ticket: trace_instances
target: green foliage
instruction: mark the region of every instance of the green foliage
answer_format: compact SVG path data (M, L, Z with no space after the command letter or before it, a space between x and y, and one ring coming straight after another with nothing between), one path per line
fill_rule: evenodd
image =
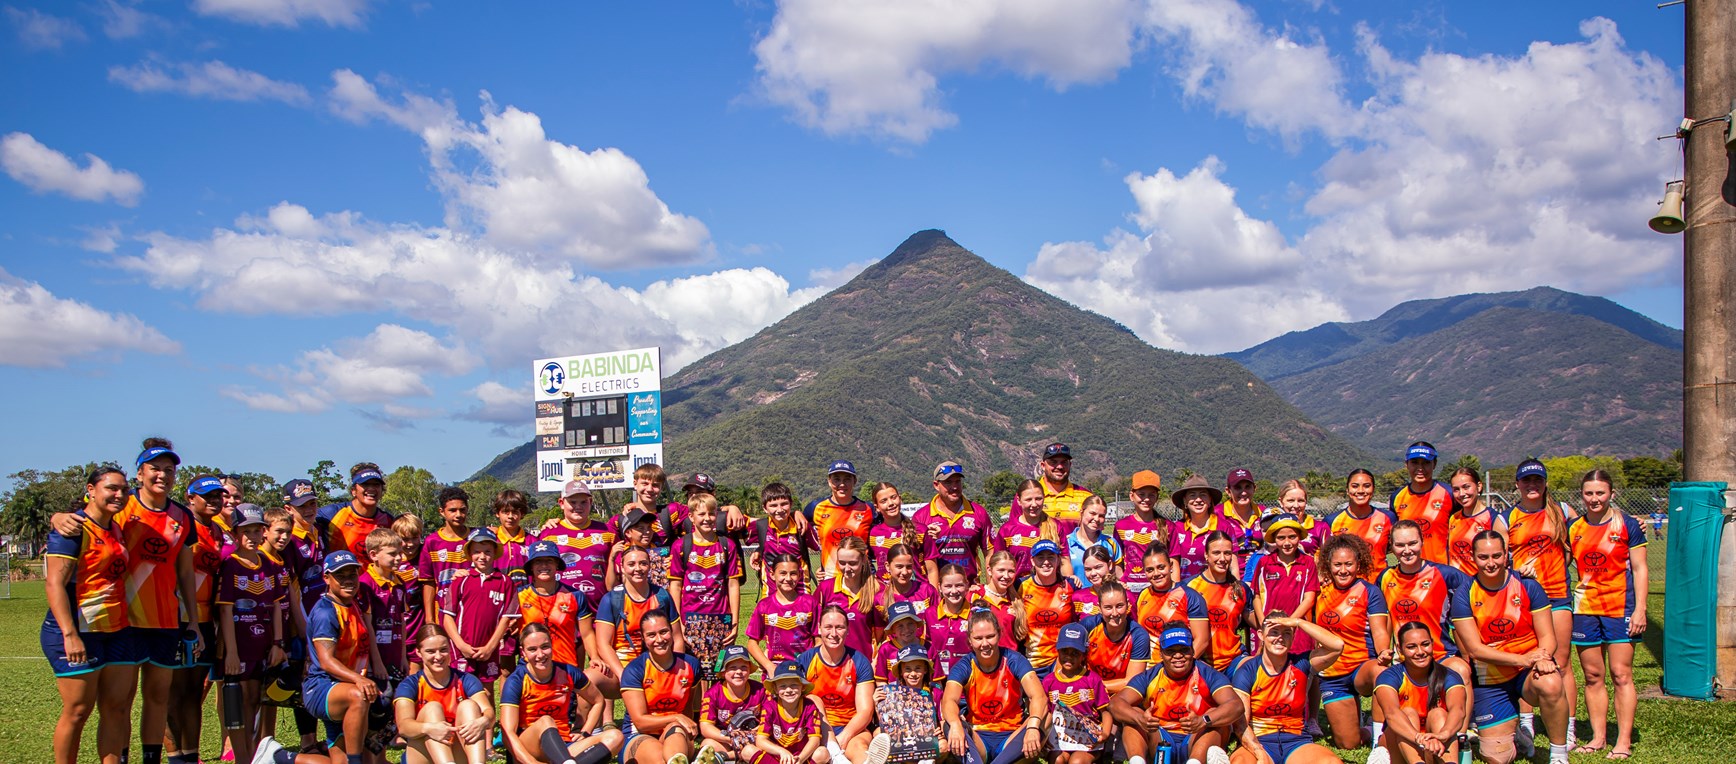
M186 488L193 480L202 475L233 478L241 485L242 501L264 507L280 506L282 502L280 487L272 476L260 473L230 473L220 468L201 465L182 465L177 469L175 486L172 490L172 496L178 500L185 495Z
M321 504L341 502L349 498L348 482L332 460L321 460L313 467L307 473L317 495L321 497Z
M1682 467L1680 461L1667 461L1648 456L1641 456L1623 460L1621 464L1621 470L1627 481L1628 487L1635 488L1666 488L1671 482L1680 481L1682 474Z
M421 518L427 528L438 527L442 522L435 504L437 494L443 487L428 470L406 465L398 468L386 476L386 485L380 506L394 515L412 514Z
M38 548L45 543L50 530L48 519L52 514L69 511L81 505L85 492L85 483L88 473L98 465L91 463L83 465L73 465L57 471L27 469L11 474L12 488L0 496L0 532L28 542Z
M1409 483L1409 475L1407 471L1401 468L1378 475L1376 479L1376 497L1383 497L1391 494Z
M1459 456L1456 460L1440 465L1436 474L1443 479L1452 474L1457 470L1463 468L1468 469L1481 476L1483 469L1482 461L1477 455L1467 453Z
M987 475L983 480L983 492L990 505L995 507L1010 506L1012 500L1015 496L1018 485L1024 480L1023 476L1010 470L1000 470Z
M1627 487L1623 474L1621 460L1615 457L1599 456L1571 455L1567 456L1541 459L1548 473L1548 485L1553 496L1578 496L1581 479L1585 474L1593 469L1602 469L1610 473L1615 480L1614 490Z

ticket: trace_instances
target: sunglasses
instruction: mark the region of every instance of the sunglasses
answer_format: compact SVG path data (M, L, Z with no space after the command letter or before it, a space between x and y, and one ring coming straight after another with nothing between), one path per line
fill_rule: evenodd
M963 468L959 465L946 465L937 469L934 475L935 479L940 479L946 476L953 475L963 475Z

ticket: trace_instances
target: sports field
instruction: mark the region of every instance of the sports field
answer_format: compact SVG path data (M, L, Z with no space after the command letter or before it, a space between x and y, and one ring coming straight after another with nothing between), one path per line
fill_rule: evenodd
M1643 647L1636 652L1635 678L1641 694L1637 715L1635 753L1630 761L1640 764L1698 764L1704 762L1736 761L1736 702L1698 702L1657 697L1661 674L1664 573L1664 543L1649 544L1651 579L1648 617L1651 623ZM0 712L0 764L29 764L51 761L50 735L60 706L54 683L39 649L38 632L46 607L41 581L14 583L10 600L0 600ZM219 752L215 709L207 705L204 756L214 762ZM295 740L293 724L286 712L280 714L280 739ZM1605 760L1603 753L1573 755L1572 760L1579 764ZM1346 762L1362 763L1367 751L1344 752ZM1588 735L1583 708L1579 713L1581 737ZM1546 749L1541 747L1534 761L1547 762ZM754 597L758 589L750 587L743 599ZM88 730L87 741L94 739L94 723ZM86 760L94 758L87 742Z

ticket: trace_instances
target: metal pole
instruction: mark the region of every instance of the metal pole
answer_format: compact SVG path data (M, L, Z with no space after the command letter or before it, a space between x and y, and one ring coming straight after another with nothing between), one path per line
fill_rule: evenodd
M1684 254L1684 473L1687 481L1725 481L1736 485L1736 331L1736 236L1736 159L1725 150L1723 123L1708 123L1691 131L1685 145L1686 188ZM1730 112L1736 92L1736 0L1692 0L1685 4L1685 116L1702 121ZM1717 599L1718 677L1724 688L1736 687L1736 526L1726 524L1719 564L1720 585Z

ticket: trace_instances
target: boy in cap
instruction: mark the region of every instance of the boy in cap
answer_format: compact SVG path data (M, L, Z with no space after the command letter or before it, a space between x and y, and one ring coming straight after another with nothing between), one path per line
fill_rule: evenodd
M858 482L856 470L851 462L840 459L829 462L827 475L828 495L809 504L804 511L820 542L819 579L824 580L835 576L834 554L845 537L854 536L868 543L874 516L873 505L857 497L855 493Z
M657 548L657 517L651 513L630 504L617 519L621 534L611 547L604 578L605 591L613 590L623 582L620 567L622 555L630 548L645 549L649 556L651 580L660 585L668 581L668 548Z
M822 747L827 738L822 711L818 703L806 694L806 673L796 661L784 661L778 665L770 679L769 698L757 737L754 764L769 764L793 761L804 764L809 761L824 764L830 761L829 752Z
M442 626L453 642L455 668L472 674L491 687L500 674L499 651L506 634L515 629L519 620L518 599L510 577L496 569L494 564L499 555L499 543L493 532L486 528L472 529L466 541L465 552L471 563L471 572L454 580L442 605Z
M237 544L230 556L221 561L216 589L216 603L224 653L222 672L224 684L238 684L241 701L240 728L231 732L231 743L236 759L251 762L254 750L256 710L259 698L259 679L265 666L284 662L284 614L280 606L289 585L288 577L280 563L262 552L267 524L263 510L246 502L236 507L232 521Z
M757 664L744 646L730 645L720 652L715 669L720 680L708 686L704 694L699 725L703 742L695 757L696 764L712 764L719 761L748 762L758 752L755 747L756 733L767 698L761 683L750 678Z
M1058 764L1089 764L1108 742L1114 730L1113 721L1107 709L1108 692L1101 678L1092 672L1087 663L1087 630L1081 623L1070 623L1061 627L1057 641L1057 658L1054 671L1041 680L1051 708L1049 743L1051 749L1059 754L1053 759Z
M593 516L593 498L591 488L584 481L574 480L565 484L559 503L563 516L538 532L537 539L554 543L565 565L560 574L561 582L577 590L586 600L591 610L595 613L608 589L604 584L610 551L616 540L616 534L601 520Z

